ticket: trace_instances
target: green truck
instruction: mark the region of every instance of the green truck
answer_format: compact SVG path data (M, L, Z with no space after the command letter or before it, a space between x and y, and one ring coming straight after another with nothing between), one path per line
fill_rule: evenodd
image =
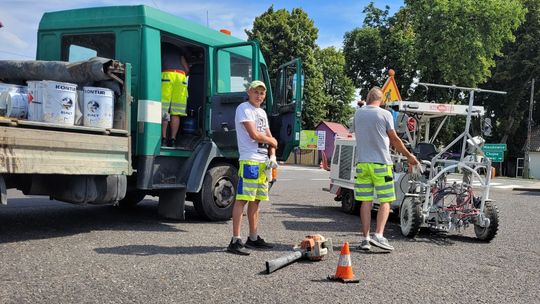
M256 41L245 41L147 6L141 5L87 8L45 13L39 25L36 61L0 61L0 83L24 84L31 80L49 80L75 83L80 87L85 85L110 87L115 91L113 128L100 128L75 125L68 126L8 117L0 117L0 191L3 204L7 203L6 189L17 188L27 195L47 195L56 200L79 204L116 204L127 207L136 205L147 195L159 196L158 213L166 218L183 219L185 200L192 201L199 215L209 220L230 220L237 183L238 153L234 120L236 107L246 99L245 87L255 78L264 81L269 89L264 107L268 115L272 133L279 143L277 160L285 160L299 141L301 122L303 76L300 58L280 66L279 72L271 83L267 67ZM175 147L161 147L161 49L165 42L183 49L189 65L187 116L182 119L184 124L177 137Z

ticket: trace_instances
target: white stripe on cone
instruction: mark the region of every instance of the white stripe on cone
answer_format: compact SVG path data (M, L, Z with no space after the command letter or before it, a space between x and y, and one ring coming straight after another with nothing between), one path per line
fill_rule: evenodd
M338 266L344 267L351 266L351 263L350 254L345 254L347 255L341 255L338 262Z

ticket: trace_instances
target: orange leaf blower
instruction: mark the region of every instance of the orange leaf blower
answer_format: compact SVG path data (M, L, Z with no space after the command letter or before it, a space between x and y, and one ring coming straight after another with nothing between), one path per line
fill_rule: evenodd
M308 235L297 245L293 247L294 251L286 255L270 261L266 261L266 273L269 274L298 260L304 258L314 261L320 261L324 256L333 251L332 243L331 239L327 239L319 234L314 235Z

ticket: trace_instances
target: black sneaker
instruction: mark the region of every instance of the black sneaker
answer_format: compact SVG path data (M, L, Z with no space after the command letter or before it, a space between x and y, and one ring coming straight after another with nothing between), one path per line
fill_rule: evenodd
M161 142L161 146L163 147L167 146L167 139L166 138L162 138Z
M170 145L168 146L172 147L176 147L176 143L175 139L170 139Z
M275 247L271 244L266 242L259 236L257 236L257 240L256 241L252 241L248 236L248 238L245 244L246 247L256 249L269 249Z
M244 245L240 239L237 239L234 243L232 239L231 241L227 248L227 251L234 254L243 255L250 255L250 251L249 253L245 248Z

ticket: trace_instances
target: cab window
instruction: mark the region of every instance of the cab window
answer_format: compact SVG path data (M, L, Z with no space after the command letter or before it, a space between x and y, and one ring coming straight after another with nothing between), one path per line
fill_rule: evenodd
M249 83L252 81L252 63L251 59L229 52L222 50L218 50L218 63L219 61L218 71L217 92L222 93L245 92Z
M115 35L111 33L105 33L101 34L88 34L66 35L62 36L62 43L61 56L62 60L70 62L84 60L97 56L107 58L115 58Z

